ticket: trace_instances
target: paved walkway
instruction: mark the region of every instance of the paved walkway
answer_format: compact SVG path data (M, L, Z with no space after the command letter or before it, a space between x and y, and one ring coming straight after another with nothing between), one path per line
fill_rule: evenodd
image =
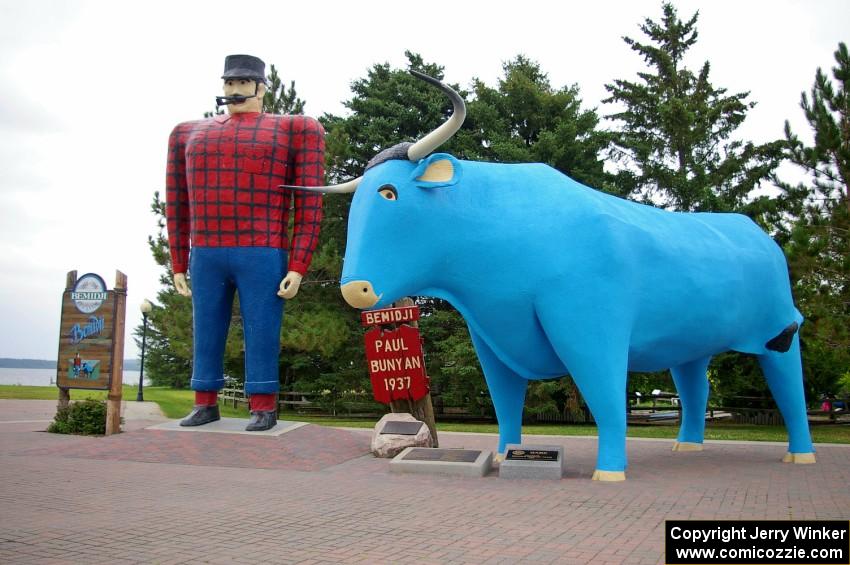
M626 483L592 483L596 439L544 437L536 441L565 445L567 475L562 481L507 481L492 475L479 479L389 474L387 461L368 455L370 432L305 426L276 437L147 430L163 418L138 406L125 411L125 433L105 438L88 438L42 433L53 414L53 402L0 400L0 563L304 563L663 563L663 525L665 519L849 519L850 511L850 446L820 445L817 465L780 464L785 447L778 444L711 442L702 453L671 453L671 441L628 440L629 466ZM491 434L443 434L442 446L493 449L497 441Z

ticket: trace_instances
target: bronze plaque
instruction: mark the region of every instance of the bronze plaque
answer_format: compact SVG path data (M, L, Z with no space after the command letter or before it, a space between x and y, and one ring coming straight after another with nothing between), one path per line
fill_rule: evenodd
M432 461L447 462L474 463L478 458L482 452L478 450L450 449L435 448L413 448L404 456L403 460L408 461Z
M387 421L379 434L383 435L386 434L409 435L417 435L424 424L422 422L390 421Z
M113 371L112 358L114 343L115 295L114 291L107 291L103 278L90 273L79 278L74 288L63 292L59 352L57 364L57 387L62 388L70 388L100 390L109 390Z
M511 449L509 449L506 455L507 460L547 461L558 461L559 452L552 450Z

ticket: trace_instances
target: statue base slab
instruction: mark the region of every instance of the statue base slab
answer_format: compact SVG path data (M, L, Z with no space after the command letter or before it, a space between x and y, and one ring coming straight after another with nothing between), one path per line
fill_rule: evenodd
M241 434L253 436L278 436L308 424L304 422L280 421L271 429L262 431L244 431L249 420L237 418L221 418L220 420L199 426L187 427L183 427L179 426L180 420L174 420L149 427L147 429L185 432L204 433L218 433Z

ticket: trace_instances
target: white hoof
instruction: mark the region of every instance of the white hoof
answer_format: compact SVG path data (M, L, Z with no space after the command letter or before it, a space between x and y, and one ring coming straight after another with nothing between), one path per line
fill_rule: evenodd
M623 481L626 479L624 471L613 471L595 470L592 477L592 480L597 481L612 482L616 482Z
M789 463L802 464L812 464L816 463L815 454L810 452L808 453L795 453L787 452L783 458L783 462Z
M703 451L704 447L702 443L688 442L680 442L676 441L671 451L678 452L698 452Z

